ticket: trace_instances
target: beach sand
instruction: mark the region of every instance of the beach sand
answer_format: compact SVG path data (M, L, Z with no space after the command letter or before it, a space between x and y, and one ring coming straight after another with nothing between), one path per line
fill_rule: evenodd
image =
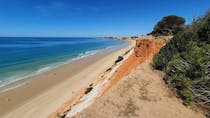
M17 83L22 83L22 86L2 93L0 93L0 117L3 118L20 118L18 117L25 118L44 118L48 116L54 112L74 95L78 91L82 88L87 87L91 83L98 78L98 76L114 63L118 56L122 55L128 50L134 46L134 43L130 43L132 44L112 48L92 56L87 57L59 67L57 68L41 74L27 79Z

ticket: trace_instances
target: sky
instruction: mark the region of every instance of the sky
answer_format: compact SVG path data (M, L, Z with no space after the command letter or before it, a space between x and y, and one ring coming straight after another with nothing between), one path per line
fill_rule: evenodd
M155 24L163 17L167 15L177 15L185 18L187 25L191 23L194 17L202 16L210 7L210 0L0 0L0 36L7 36L16 37L14 36L22 37L20 36L28 37L35 36L40 37L44 36L57 37L62 37L105 36L129 36L144 35L152 31Z

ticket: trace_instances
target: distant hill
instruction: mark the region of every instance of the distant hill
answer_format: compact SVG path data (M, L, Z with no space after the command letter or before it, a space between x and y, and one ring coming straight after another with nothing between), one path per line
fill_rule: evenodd
M190 25L186 26L181 30L177 33L175 33L174 37L166 44L154 58L154 62L153 66L157 69L161 70L166 72L164 79L170 87L176 88L177 92L184 101L185 105L195 104L200 105L206 108L210 111L210 9L203 17L196 20ZM155 30L152 32L155 33ZM160 34L162 33L157 33Z

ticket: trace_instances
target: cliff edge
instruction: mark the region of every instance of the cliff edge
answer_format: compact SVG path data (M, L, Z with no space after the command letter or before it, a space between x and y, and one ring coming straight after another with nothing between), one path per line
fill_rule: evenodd
M154 55L159 52L160 48L164 46L171 37L162 37L161 39L157 39L150 37L141 37L136 41L136 45L134 53L127 59L119 69L117 73L112 76L112 82L109 83L109 87L104 92L103 96L100 96L92 105L81 112L74 117L81 118L154 118L158 117L163 118L184 118L182 117L189 118L204 118L205 116L198 110L192 109L183 105L182 100L178 99L176 96L165 84L163 80L164 73L160 71L154 70L151 66L151 61ZM125 75L122 79L120 75ZM127 68L123 67L125 64ZM130 74L128 71L131 70Z

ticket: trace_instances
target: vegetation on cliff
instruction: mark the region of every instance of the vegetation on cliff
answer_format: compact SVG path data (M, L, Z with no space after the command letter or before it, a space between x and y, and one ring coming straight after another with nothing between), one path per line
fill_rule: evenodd
M163 19L156 24L153 30L150 34L151 34L155 36L164 35L164 36L177 34L178 32L182 30L182 26L184 25L185 21L185 19L181 17L174 15L170 15L163 18Z
M210 107L210 11L205 16L196 20L189 26L185 26L181 31L174 35L174 36L160 51L154 58L154 62L153 66L157 69L162 70L166 72L164 79L169 86L176 88L177 92L184 101L185 104L192 104L192 103L201 105L208 108Z

